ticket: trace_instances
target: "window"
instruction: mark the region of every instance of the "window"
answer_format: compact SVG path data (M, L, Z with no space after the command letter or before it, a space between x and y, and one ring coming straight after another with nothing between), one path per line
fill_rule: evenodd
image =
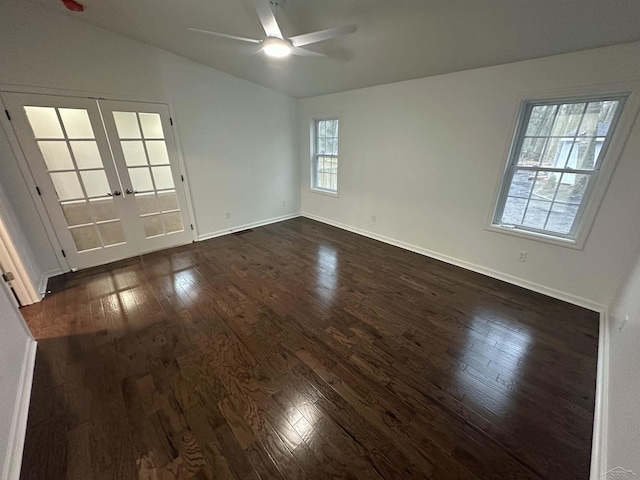
M312 164L312 189L332 193L337 193L338 189L338 118L323 118L314 120L314 140Z
M525 103L516 133L493 220L493 225L525 233L558 239L575 244L585 211L590 201L590 196L606 157L606 153L626 96L610 96Z

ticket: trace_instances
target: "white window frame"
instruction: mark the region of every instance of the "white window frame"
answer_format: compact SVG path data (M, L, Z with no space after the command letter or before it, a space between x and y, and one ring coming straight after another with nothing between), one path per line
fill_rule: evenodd
M610 88L588 87L579 91L562 91L545 95L534 95L520 99L515 130L508 151L504 168L499 179L486 229L491 231L576 249L583 248L596 215L634 122L640 103L640 82L628 82L609 86ZM517 156L520 152L523 137L527 127L529 110L536 105L604 99L613 99L620 100L620 106L612 123L613 130L603 146L598 159L600 170L594 172L595 177L586 191L578 212L571 234L564 235L553 232L503 225L499 223L510 186Z
M325 115L314 115L311 121L310 132L311 157L310 166L310 191L330 196L339 197L340 181L340 145L341 141L340 126L340 116L336 114L327 114ZM324 154L320 156L336 158L337 164L336 190L322 188L317 186L317 166L318 162L317 141L318 121L337 120L338 124L338 155L328 155Z

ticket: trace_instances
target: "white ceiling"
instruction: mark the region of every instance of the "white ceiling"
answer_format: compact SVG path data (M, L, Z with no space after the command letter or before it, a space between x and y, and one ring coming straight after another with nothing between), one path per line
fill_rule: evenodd
M143 42L156 46L253 82L296 97L305 97L527 59L640 40L640 0L282 0L276 13L285 37L352 23L359 27L356 33L307 47L325 54L327 58L290 57L285 59L270 59L261 54L253 55L256 45L189 32L188 26L246 37L263 38L264 34L251 0L81 0L86 9L83 14L67 11L60 0L32 0L37 3Z

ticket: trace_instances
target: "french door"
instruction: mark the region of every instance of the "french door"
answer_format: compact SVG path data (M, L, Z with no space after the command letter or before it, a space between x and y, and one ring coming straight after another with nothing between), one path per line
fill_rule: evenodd
M2 98L12 117L12 123L54 229L72 269L86 268L156 250L187 243L192 240L184 190L166 105L86 99L82 98L6 93L2 93Z

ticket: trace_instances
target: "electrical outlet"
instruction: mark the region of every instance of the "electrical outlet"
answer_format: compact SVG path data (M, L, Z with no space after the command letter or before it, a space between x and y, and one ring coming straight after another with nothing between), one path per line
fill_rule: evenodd
M524 262L526 261L527 253L526 251L521 251L518 256L517 259L519 262Z
M230 211L226 211L225 213L225 217L226 219L230 219L231 218L231 214Z
M377 220L377 215L373 214L372 216L371 214L371 220L372 222L376 222Z
M283 200L282 203L282 207L286 207L286 200Z
M625 327L629 320L629 315L625 315L625 316L624 320L621 321L619 327L619 331L622 331L624 327Z

